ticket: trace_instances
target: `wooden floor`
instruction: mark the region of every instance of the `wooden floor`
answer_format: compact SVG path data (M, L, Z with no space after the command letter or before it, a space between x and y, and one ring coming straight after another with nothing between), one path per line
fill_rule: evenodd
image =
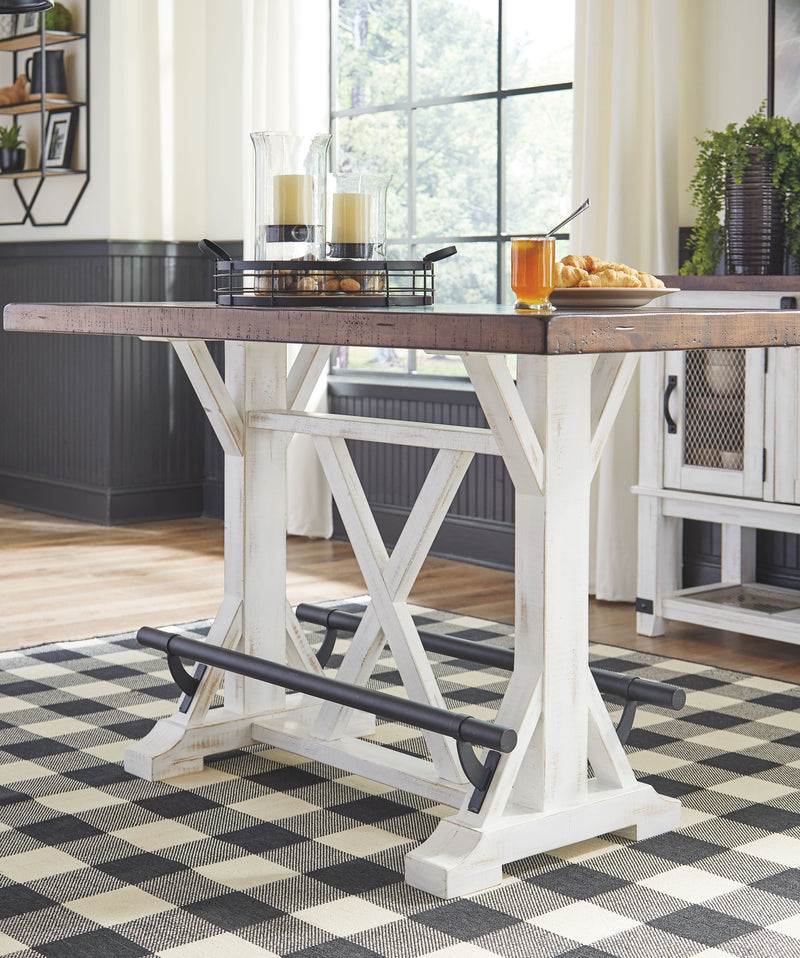
M222 523L204 518L115 527L96 526L0 506L0 650L133 631L143 625L160 626L213 617L222 598ZM590 602L591 639L606 643L800 683L800 656L797 646L676 623L670 625L666 636L652 639L637 635L632 604ZM411 594L417 604L508 622L513 621L513 578L511 574L430 557ZM290 537L287 544L289 571L287 591L291 604L348 598L366 591L350 548L346 543Z

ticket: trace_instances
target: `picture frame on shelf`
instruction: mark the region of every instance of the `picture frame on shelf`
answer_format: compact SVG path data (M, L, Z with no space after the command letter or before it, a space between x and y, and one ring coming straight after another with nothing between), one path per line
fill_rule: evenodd
M44 168L49 169L70 169L77 124L77 108L48 111L44 148Z
M0 39L4 39L15 36L17 31L18 14L2 14L0 17Z
M39 12L26 12L17 15L17 34L25 34L37 31L39 28Z

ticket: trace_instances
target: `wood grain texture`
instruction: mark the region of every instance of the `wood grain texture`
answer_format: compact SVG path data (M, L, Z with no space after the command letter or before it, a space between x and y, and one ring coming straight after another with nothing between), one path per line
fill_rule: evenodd
M4 311L4 328L18 331L134 335L148 337L382 346L429 349L439 352L471 351L528 354L561 354L800 345L800 310L660 308L656 305L634 309L558 310L544 318L515 312L512 306L443 306L371 309L223 307L212 304L138 303L107 304L9 304Z
M178 520L114 527L98 526L0 506L0 650L132 631L144 625L169 625L214 616L222 596L222 522L211 519ZM590 639L595 642L719 666L800 684L800 666L796 646L688 624L669 623L665 636L651 638L636 634L633 604L590 601ZM413 603L503 622L514 621L513 573L428 557L410 595ZM366 591L349 543L288 537L287 592L292 603L345 599Z

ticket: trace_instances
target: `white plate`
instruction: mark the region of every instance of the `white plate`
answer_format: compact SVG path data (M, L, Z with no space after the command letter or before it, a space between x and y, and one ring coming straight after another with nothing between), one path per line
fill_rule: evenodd
M642 306L663 295L680 291L676 288L660 288L572 287L554 289L550 296L551 303L556 307L564 307L569 306L581 308L637 307Z

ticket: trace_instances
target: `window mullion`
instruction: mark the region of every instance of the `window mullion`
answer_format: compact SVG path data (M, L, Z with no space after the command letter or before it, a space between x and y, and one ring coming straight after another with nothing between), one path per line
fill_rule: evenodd
M408 153L407 174L407 190L408 204L407 215L409 250L409 255L417 255L416 249L411 249L411 243L417 232L416 215L416 122L414 106L417 99L417 39L418 15L417 0L408 0L408 27L409 31L408 42L408 93L407 116L407 149ZM417 366L416 349L408 349L407 353L408 373L416 372Z

